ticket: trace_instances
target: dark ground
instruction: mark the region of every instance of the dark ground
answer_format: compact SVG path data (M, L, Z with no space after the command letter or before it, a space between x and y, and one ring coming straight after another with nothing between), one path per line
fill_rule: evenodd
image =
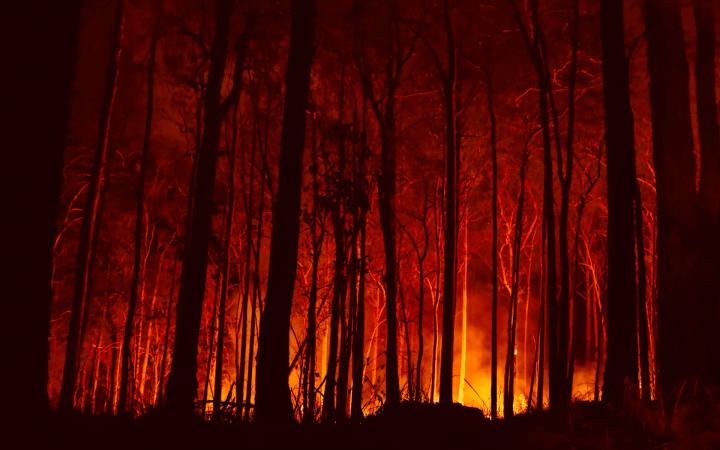
M623 411L611 412L606 406L595 403L579 402L573 405L568 428L553 412L517 416L509 420L488 421L479 410L456 405L450 408L426 404L404 404L394 411L384 411L357 424L335 425L302 425L265 427L249 424L216 424L199 419L179 421L155 413L135 420L113 417L51 416L47 431L36 433L14 445L0 445L5 448L100 449L332 449L620 449L720 449L720 408L706 409L702 415L689 409L677 414L672 434L666 433L660 414L646 407L629 405Z

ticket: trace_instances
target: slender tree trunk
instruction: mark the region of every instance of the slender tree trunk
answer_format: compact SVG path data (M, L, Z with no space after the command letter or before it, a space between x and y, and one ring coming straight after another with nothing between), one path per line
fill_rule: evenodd
M418 251L418 272L419 277L418 292L418 323L417 327L418 343L418 350L416 364L416 382L417 386L415 400L416 402L420 402L422 398L422 364L424 349L423 329L424 311L425 285L425 279L424 262L428 252L429 244L429 231L427 226L428 204L428 185L426 180L424 180L423 214L422 214L424 242L422 252Z
M265 196L265 184L261 181L258 212L258 220L256 240L256 244L254 252L253 288L250 321L250 330L248 356L248 368L245 393L246 403L248 407L245 412L245 418L249 419L249 414L252 396L253 367L253 361L255 358L255 342L257 330L257 311L262 312L262 305L257 305L260 301L261 297L260 274L261 258L264 204Z
M58 408L63 411L72 410L77 374L77 367L79 352L80 322L89 297L89 291L92 248L96 237L98 212L106 180L106 176L112 114L117 92L120 59L122 54L122 43L124 16L124 0L119 0L116 13L115 27L108 66L104 98L101 110L97 146L95 151L80 235L70 320L60 396Z
M413 373L412 360L412 355L408 322L407 315L407 311L405 303L403 287L402 283L399 283L399 297L402 316L403 328L403 332L406 354L405 362L406 364L406 381L408 392L408 398L412 399L414 386L412 377Z
M434 291L432 292L433 298L433 334L431 378L430 402L434 403L436 393L437 377L437 353L439 336L438 309L440 294L441 259L440 252L441 241L440 238L440 223L437 204L438 190L437 188L433 198L434 221L435 253L436 257L435 284Z
M497 391L497 383L498 347L497 343L498 323L497 311L498 307L498 204L497 165L496 124L493 101L493 95L492 78L488 73L487 88L487 98L490 123L492 174L492 242L491 246L492 258L492 294L491 343L491 418L496 419L498 410L497 401L498 394Z
M558 374L560 378L558 382L560 408L563 415L569 414L572 392L572 344L571 335L572 313L570 279L570 258L568 229L570 200L572 185L574 157L575 96L575 92L579 39L579 27L580 11L579 0L573 0L573 6L571 63L568 84L568 117L566 133L565 166L564 171L561 165L560 151L558 148L558 173L561 183L561 203L558 232L560 253L560 267L561 271L559 307L558 358ZM557 140L560 133L557 118L557 113L553 103L552 109L554 118L555 136ZM548 92L552 101L552 89L548 88ZM546 60L546 71L548 65Z
M164 332L163 336L164 336L160 368L159 385L156 394L155 402L157 406L164 402L164 387L166 372L169 341L171 320L172 316L172 304L174 297L176 282L176 275L177 263L180 256L178 251L176 250L173 262L173 266L171 274L170 289L168 296L168 300L166 304L166 318Z
M315 386L316 366L317 318L318 275L324 237L324 222L321 221L320 188L318 173L319 167L319 161L317 155L317 124L313 121L312 128L312 161L311 166L313 199L310 228L312 239L312 253L311 286L309 295L307 341L306 352L307 356L304 385L306 386L306 405L304 422L313 422L315 417L316 403L316 390ZM322 227L318 235L316 231L319 221Z
M456 289L457 239L456 235L457 229L457 163L455 125L456 127L455 80L456 82L455 49L449 1L444 0L443 5L447 45L447 71L444 83L444 96L446 152L445 162L446 166L445 216L444 277L443 310L441 356L440 387L440 403L447 405L453 403L452 386Z
M141 253L143 244L142 233L144 227L143 220L145 213L145 180L151 141L154 100L154 71L158 32L158 26L156 25L151 38L150 53L147 71L147 90L146 111L145 132L140 161L140 168L136 201L136 211L134 245L134 261L132 275L130 295L123 336L121 355L121 363L120 394L118 413L123 415L127 410L127 394L130 353L130 342L132 338L135 316L135 310L138 297L141 263Z
M464 251L462 293L461 328L461 351L460 370L458 382L458 395L457 399L458 403L464 404L464 388L466 376L467 342L467 322L468 294L467 290L468 254L468 234L467 211L465 215L464 234Z
M241 405L245 397L244 394L246 366L246 360L248 317L248 303L250 292L251 262L253 242L252 234L253 228L252 224L253 210L253 192L255 169L255 158L257 151L257 135L256 130L258 118L256 116L253 120L253 125L249 172L249 183L247 187L247 196L245 202L246 226L245 259L245 268L243 293L242 302L242 307L240 315L242 323L241 330L241 343L239 372L236 375L236 400L238 403L238 415L243 416L243 409ZM248 361L248 366L252 364L252 361Z
M210 321L208 333L208 351L206 361L205 377L203 391L201 410L204 416L207 412L207 407L209 395L210 379L210 375L212 371L212 366L214 351L216 328L216 321L219 298L220 287L222 283L221 276L223 275L217 270L216 275L215 288L212 312L210 317Z
M327 421L335 418L337 374L338 352L338 335L342 311L340 305L341 299L344 295L345 279L344 275L345 263L345 256L343 232L343 225L339 216L339 211L340 205L336 204L333 208L337 209L333 213L333 231L335 239L335 258L333 282L333 294L330 313L329 344L328 359L324 393L323 400L323 419Z
M365 273L366 269L365 265L366 251L366 218L364 209L360 214L360 250L358 274L359 278L357 312L357 317L355 323L353 346L353 376L351 412L351 418L356 421L362 419L363 415L362 408L362 394L364 367L364 347L365 325ZM361 151L365 152L364 145Z
M347 415L348 389L350 364L352 345L354 321L354 316L357 300L357 234L356 229L351 232L350 242L352 249L349 263L346 287L350 289L343 297L349 296L349 303L346 314L343 300L341 309L342 329L340 351L337 402L336 415L338 420L344 420Z
M504 401L503 408L505 418L512 417L514 413L514 383L516 368L515 360L516 358L516 331L520 270L520 258L522 249L523 231L523 221L526 173L528 157L527 146L521 163L520 174L520 191L518 199L515 223L515 234L513 243L512 262L511 294L510 298L508 317L507 348L505 369L504 392Z
M232 141L230 145L230 154L228 162L227 211L225 221L225 245L222 264L222 283L219 308L218 327L218 338L216 355L213 406L213 419L219 419L221 407L225 329L226 305L228 293L230 260L235 202L235 164L237 148L237 123L238 107L245 61L247 41L247 28L244 34L238 39L233 81L233 88L237 87L237 96L234 100L232 120Z
M648 402L651 400L652 385L651 378L651 359L649 343L651 326L648 312L647 285L647 279L645 257L643 209L637 176L633 175L634 188L635 234L636 250L638 273L637 300L638 321L638 347L640 362L640 382L641 394L643 401Z

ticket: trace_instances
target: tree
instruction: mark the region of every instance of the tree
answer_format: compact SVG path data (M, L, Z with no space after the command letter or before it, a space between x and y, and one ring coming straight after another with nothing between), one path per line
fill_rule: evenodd
M451 12L448 0L443 0L443 9L447 46L447 64L443 79L446 145L445 215L444 280L441 358L440 381L440 404L451 404L453 399L452 392L452 383L454 340L455 306L456 294L457 240L457 180L456 123L455 84L457 71L454 39ZM463 379L458 382L463 383Z
M491 351L491 418L497 418L497 357L498 353L497 344L497 324L498 320L497 316L498 292L498 201L497 168L496 119L494 110L493 99L492 76L488 71L487 82L487 95L488 109L490 121L490 137L492 168L492 243L491 247L492 257L492 286ZM512 350L508 346L508 353ZM522 224L518 221L517 227ZM519 212L523 208L519 206Z
M305 143L306 110L310 85L310 73L314 52L314 26L315 4L314 0L294 0L292 6L292 26L285 84L285 99L281 139L277 198L274 205L269 268L265 306L261 319L257 361L256 404L255 417L259 422L286 421L292 420L292 410L288 385L289 337L290 313L292 302L297 263L303 155Z
M634 240L643 238L635 235L634 214L634 196L627 194L635 191L635 161L633 116L630 101L627 58L625 54L623 4L622 0L603 0L601 7L601 23L603 70L603 85L605 116L605 134L607 153L608 239L607 359L603 389L603 399L617 406L621 406L625 390L625 382L637 387L636 308L636 266Z
M413 53L418 34L414 34L410 43L404 43L401 36L400 27L399 7L397 0L389 2L389 16L384 24L388 28L384 29L385 58L384 73L381 77L381 92L376 93L371 66L365 47L365 31L356 24L353 48L355 63L359 73L363 94L371 106L380 131L381 157L381 167L378 179L378 199L380 220L385 258L385 283L387 338L386 361L386 384L387 406L392 407L400 402L400 391L398 369L397 326L397 287L396 210L397 146L396 99L397 89L406 64ZM364 6L357 0L352 7L357 22Z
M225 246L222 257L222 282L219 306L217 346L216 355L213 403L213 418L217 420L220 416L222 395L223 357L225 330L226 304L229 286L230 252L233 228L233 216L235 205L235 164L237 148L237 125L238 107L241 90L245 61L249 28L254 18L251 12L246 21L246 28L243 34L238 38L233 81L234 90L232 96L228 98L232 103L232 138L229 144L230 154L228 161L227 206L224 229Z
M63 160L76 58L76 49L83 1L73 1L52 3L32 1L11 5L2 19L3 51L16 63L7 82L14 87L4 97L2 130L6 140L8 161L2 167L3 192L9 197L8 208L15 212L4 219L6 228L2 244L4 257L13 262L2 272L6 298L2 334L3 342L7 343L7 363L12 370L3 371L3 381L9 387L7 400L12 407L11 420L30 426L42 426L49 407L47 391L49 347L48 341L51 299L52 250L55 239L63 172ZM17 45L17 37L22 37L24 45ZM19 431L8 427L13 432Z
M684 379L698 377L698 364L704 357L700 349L694 315L698 310L697 286L692 277L699 269L694 262L698 244L694 237L697 225L697 205L695 191L695 161L690 109L689 72L685 52L679 0L646 0L645 5L650 99L652 126L653 159L656 178L657 206L657 248L658 368L662 399L668 412L672 409Z
M151 141L153 117L154 97L154 74L158 33L158 25L156 24L151 37L149 61L147 71L147 96L146 109L145 134L140 160L140 166L136 204L136 210L134 244L134 259L129 301L121 347L120 389L118 410L120 414L126 413L129 364L130 356L130 344L133 332L136 305L139 294L139 287L143 240L143 221L145 213L145 180Z
M92 256L98 230L97 223L101 207L101 201L107 176L107 163L109 151L111 121L117 92L120 60L122 53L122 46L125 0L119 0L117 7L105 88L100 117L97 142L93 159L79 241L73 294L59 405L59 409L66 411L72 410L76 384L78 359L80 351L81 331L81 319L85 315L90 291L90 277Z
M701 163L698 199L702 213L702 234L705 241L704 248L704 272L699 273L703 299L701 305L700 317L704 318L702 325L703 335L700 340L706 344L714 340L716 336L715 325L720 313L720 305L716 293L715 278L720 268L720 240L717 236L717 230L720 223L720 129L718 125L715 58L716 54L715 11L715 3L710 0L693 0L696 29L695 89L696 107ZM711 353L707 355L709 380L718 380L720 375L720 365L717 352L713 346L706 346L703 351Z
M210 52L210 68L208 73L204 104L203 134L197 157L197 167L189 229L183 261L179 294L177 305L175 341L171 368L167 388L167 407L181 414L191 414L197 387L197 351L208 264L208 247L211 233L212 201L216 171L223 109L221 99L221 91L225 69L229 32L234 0L218 0L216 6L215 34Z

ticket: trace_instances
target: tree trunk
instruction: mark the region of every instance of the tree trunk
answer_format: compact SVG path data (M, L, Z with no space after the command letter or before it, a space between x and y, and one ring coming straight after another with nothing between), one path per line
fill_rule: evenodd
M716 41L714 8L718 8L715 1L709 0L693 0L696 32L695 88L701 162L698 198L703 215L701 225L704 238L703 272L699 280L702 297L700 315L703 319L701 325L703 333L702 342L706 344L713 341L718 337L715 329L720 312L720 303L716 294L715 280L720 269L720 239L717 235L717 230L720 223L720 130L718 126L716 83ZM706 374L708 381L720 379L720 365L718 352L714 345L706 345L703 351L710 353L704 356L709 361Z
M492 257L492 294L491 343L491 418L497 418L498 405L497 404L497 386L498 382L497 377L498 353L497 343L498 321L497 313L498 303L498 209L497 160L496 129L496 120L494 112L492 78L488 73L487 87L488 91L487 96L490 125L492 172L492 243L491 247Z
M364 367L364 347L365 325L365 273L366 269L365 265L366 251L366 220L365 211L363 210L360 217L360 251L358 272L359 280L357 306L357 315L355 323L353 346L353 362L351 412L351 418L356 421L362 419L363 415L362 408L362 394ZM361 151L365 152L364 147Z
M658 350L659 375L662 389L662 399L668 412L672 409L681 384L686 380L699 376L699 364L705 357L701 351L695 315L699 311L697 285L693 277L702 270L694 261L698 243L695 236L697 229L697 207L695 191L695 167L693 137L690 112L689 73L685 52L679 0L649 0L645 2L651 115L653 129L653 156L656 178L658 236L657 240Z
M213 206L212 201L218 155L218 149L222 119L221 102L221 90L225 71L228 37L234 0L217 0L215 34L210 53L211 59L205 94L204 121L202 141L197 158L197 173L187 246L183 263L176 317L176 332L171 371L167 387L167 406L171 409L183 414L191 414L197 389L197 381L196 377L198 344L207 273L209 242L210 238Z
M156 24L152 36L150 46L150 54L147 72L147 88L146 115L143 145L140 160L140 168L136 201L136 210L134 244L134 259L130 292L130 296L124 329L121 353L121 359L120 394L118 410L118 414L125 414L127 405L127 395L130 353L130 343L133 333L136 304L138 297L141 263L141 252L143 244L143 220L145 212L145 179L152 134L153 109L154 105L154 71L158 33L158 25Z
M626 381L637 387L636 310L636 266L634 242L635 237L633 195L628 194L635 191L634 131L629 89L627 61L624 44L623 2L619 0L603 0L601 9L602 29L603 77L607 158L608 220L608 269L607 362L603 387L603 399L618 407L622 405Z
M48 374L50 312L52 297L52 253L62 186L63 160L76 58L82 1L75 0L66 2L23 2L13 6L3 20L3 51L21 70L11 70L7 86L14 86L4 94L2 131L9 160L3 164L1 180L8 210L17 213L7 214L4 221L3 257L12 262L3 272L2 281L6 296L2 335L3 343L23 343L5 346L7 367L13 368L3 372L3 383L8 387L7 405L13 405L9 430L16 421L24 425L42 427L49 407L47 390ZM17 36L22 36L23 45L17 45Z
M232 244L233 218L235 203L235 164L237 148L237 123L238 107L245 61L247 34L247 28L244 34L238 38L237 49L233 79L233 88L238 90L234 100L232 120L232 141L230 145L230 154L228 162L227 209L224 232L225 240L225 247L223 252L222 269L222 282L219 308L218 331L214 385L213 408L213 420L220 419L220 414L222 394L223 359L225 332L226 303L228 294L231 242Z
M124 16L124 0L119 0L116 13L115 27L111 49L104 96L101 110L97 146L94 155L80 235L71 311L59 404L58 408L63 411L72 410L74 393L76 383L81 319L89 297L89 290L92 249L96 237L98 212L106 179L106 175L112 113L117 91L120 59L122 54L122 43Z
M245 391L245 396L247 407L245 414L245 419L249 418L249 414L252 395L253 367L253 361L255 358L255 343L257 327L257 314L258 310L262 311L262 305L258 305L261 297L260 275L262 240L264 204L265 186L261 178L260 194L259 196L260 200L258 208L258 220L256 242L254 253L253 287L250 320L250 330L248 356L248 367Z
M177 263L180 255L178 251L176 250L173 262L170 290L168 296L168 300L166 306L166 318L164 332L163 336L164 336L161 360L160 368L159 385L156 394L155 404L159 407L164 401L164 387L167 362L167 356L169 343L170 329L172 314L172 304L174 297L176 282L176 275Z
M298 244L303 152L305 142L305 114L310 81L310 72L314 51L314 23L315 5L313 0L294 0L292 7L292 29L291 33L281 140L277 199L273 207L273 221L270 251L270 261L265 306L261 320L258 354L255 419L262 422L292 421L292 411L287 375L290 314L296 271Z
M335 203L333 213L333 229L335 244L335 259L333 281L333 294L330 313L329 346L328 359L323 400L323 420L335 420L336 395L338 355L338 337L342 311L340 303L345 293L346 280L344 275L345 265L345 256L343 230L343 224L341 220L339 211L340 205Z
M444 82L444 96L446 152L445 162L446 166L445 231L444 256L444 285L442 331L440 383L440 403L446 405L453 404L452 384L456 290L457 240L457 193L456 189L457 181L457 161L455 128L456 124L455 83L456 79L455 54L455 49L449 1L443 0L443 6L447 45L447 71Z

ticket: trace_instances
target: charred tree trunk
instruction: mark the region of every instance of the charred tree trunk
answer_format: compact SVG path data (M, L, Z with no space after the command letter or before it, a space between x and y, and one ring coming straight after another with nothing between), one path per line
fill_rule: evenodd
M225 71L228 37L234 0L217 0L215 34L210 53L211 59L205 96L203 133L202 140L197 157L197 174L190 222L189 237L182 267L180 288L177 308L175 342L172 361L172 365L167 388L167 405L170 409L182 414L191 414L197 389L196 379L198 342L207 275L208 249L211 231L212 211L212 201L216 171L222 118L221 103L221 90Z
M602 30L603 78L605 113L605 129L607 156L608 222L608 254L607 361L603 386L603 399L618 407L622 404L626 383L637 386L636 314L636 266L634 242L635 237L634 220L634 196L629 194L635 191L634 129L629 90L627 59L625 55L624 39L623 2L619 0L603 0L601 10Z
M357 313L355 324L353 345L352 380L353 378L351 405L351 418L354 420L359 420L363 418L362 405L362 395L364 364L365 309L365 266L366 250L365 246L366 242L366 212L363 210L360 217L360 251L358 267L358 274L359 278L357 306Z
M72 409L76 383L78 358L80 351L79 344L81 319L88 302L92 253L97 231L96 225L102 196L106 182L106 176L112 113L117 91L120 59L122 54L122 43L124 16L124 0L120 0L117 7L114 33L112 42L104 95L100 118L97 146L95 151L80 235L71 311L61 388L58 408L64 412Z
M492 275L491 350L491 418L496 419L498 409L497 400L497 386L498 382L497 377L498 353L497 343L498 321L497 313L498 303L498 204L497 165L496 126L496 120L494 112L492 78L488 73L487 86L487 97L491 131L490 135L492 170L492 243L491 247Z
M292 7L292 28L289 52L280 154L277 200L273 206L273 221L270 254L270 261L265 306L261 320L258 354L255 419L262 422L280 421L285 422L292 420L292 409L288 384L289 336L290 315L296 271L298 244L303 152L305 142L305 114L310 81L310 72L314 51L314 23L315 5L313 0L294 0Z
M694 261L698 245L695 235L697 228L697 205L695 191L695 165L689 89L689 70L686 58L679 0L647 0L645 4L651 116L653 128L653 155L656 177L658 235L657 240L658 350L659 375L663 401L667 410L671 410L681 385L687 378L696 379L699 375L699 367L705 356L701 349L695 315L699 309L697 286L693 276L702 270Z
M457 240L457 161L455 128L456 124L455 84L456 78L455 48L449 0L444 0L443 5L447 45L447 70L444 81L444 99L446 142L446 155L445 159L446 169L445 213L446 217L445 226L444 261L444 284L440 384L440 404L450 405L453 401L452 384L456 290Z
M505 367L503 409L505 418L512 417L514 412L514 390L516 345L515 347L517 313L519 290L520 266L520 258L522 249L523 229L523 221L525 190L525 182L528 157L527 146L521 162L520 175L520 191L518 199L515 223L515 233L513 241L511 291L508 316L507 349ZM494 113L491 113L493 123L491 137L493 148L493 153L495 153L495 134ZM490 102L490 111L493 111L491 100ZM488 96L492 96L490 90Z
M333 213L333 232L335 240L335 259L333 281L333 294L330 313L329 344L328 359L323 400L323 419L327 421L335 419L336 394L338 361L339 331L342 311L340 303L344 294L346 282L344 274L345 266L345 256L343 230L343 224L340 217L339 204L335 204Z
M244 417L248 420L252 396L253 367L253 361L255 358L255 342L258 325L257 316L258 312L262 312L262 305L257 305L261 300L260 271L261 261L262 238L264 217L265 185L261 180L260 192L259 196L260 200L258 208L258 220L256 240L254 251L254 265L253 278L252 297L250 319L250 330L248 356L247 378L245 389L245 402L247 407Z
M215 420L219 419L220 413L222 396L223 356L225 333L226 305L229 286L230 252L232 240L233 222L233 217L235 205L235 166L237 147L237 123L238 107L245 61L247 34L247 28L244 34L238 39L233 81L233 88L236 88L235 98L233 98L232 129L232 139L230 143L230 154L228 162L227 207L224 230L225 242L222 264L222 282L219 307L218 326L218 332L215 371L213 405L213 416Z
M253 228L252 224L253 210L253 192L255 169L255 159L257 151L257 135L256 131L258 118L256 114L253 120L249 169L249 179L247 187L247 195L244 202L245 206L246 223L245 254L245 267L243 285L242 304L240 314L241 325L240 348L240 357L239 370L236 376L236 401L238 404L237 414L242 418L244 410L242 406L244 399L245 378L247 355L246 357L247 347L248 318L247 316L250 291L251 264L253 241ZM250 360L248 366L252 364L252 360ZM243 183L245 179L243 174Z
M7 400L12 407L10 430L16 421L25 425L42 427L49 407L47 389L48 374L50 309L52 297L52 253L62 185L63 161L82 5L82 1L75 0L61 3L22 2L18 11L13 7L3 22L3 50L23 70L11 71L7 84L12 87L3 100L3 134L9 159L2 167L3 192L9 197L8 210L22 213L8 214L4 220L6 229L3 240L3 257L12 262L3 272L3 283L6 295L2 337L4 343L16 342L22 345L6 345L6 363L13 369L4 371L2 378L5 385L9 386ZM23 36L23 45L17 45L16 36Z
M159 384L156 395L156 405L159 406L164 402L164 388L167 363L167 356L169 344L170 329L172 314L172 304L175 294L177 264L180 256L178 251L176 250L173 262L171 277L171 283L166 306L166 314L162 353L160 367Z
M120 390L119 398L118 413L123 415L126 411L130 353L130 342L132 338L137 300L139 295L139 286L141 266L141 252L143 244L143 221L145 213L145 179L151 142L154 100L154 71L158 33L157 24L151 38L149 61L147 71L147 91L145 132L140 162L140 168L136 201L136 209L134 247L134 259L128 308L121 347Z
M720 239L717 235L717 230L720 223L720 130L718 123L716 84L716 66L715 62L716 50L715 15L716 2L709 0L694 0L694 11L696 30L695 88L701 162L698 198L703 215L700 224L704 241L703 264L704 272L700 274L699 282L702 296L700 315L703 319L701 327L703 331L702 342L707 343L712 342L718 337L715 329L720 312L720 303L716 291L715 280L720 269ZM704 351L711 352L706 356L709 361L706 375L708 381L716 383L720 378L720 365L718 352L715 346L707 345Z
M362 403L362 396L364 377L365 310L365 284L366 262L366 234L367 212L370 207L369 203L365 161L369 153L367 145L367 129L366 125L367 109L367 102L363 100L362 110L359 158L355 182L355 195L359 212L359 217L356 225L359 229L359 257L357 264L358 287L356 316L354 322L352 350L352 381L351 404L351 419L357 421L363 418Z
M316 389L315 385L317 350L317 310L319 266L321 257L325 231L323 218L321 216L322 207L320 203L320 185L318 177L319 165L317 154L317 124L313 122L312 127L312 160L311 165L313 201L310 222L310 230L312 238L312 255L311 284L309 296L307 337L305 377L304 384L306 386L304 422L313 422L315 418L316 402ZM316 230L319 224L320 228L319 234Z

